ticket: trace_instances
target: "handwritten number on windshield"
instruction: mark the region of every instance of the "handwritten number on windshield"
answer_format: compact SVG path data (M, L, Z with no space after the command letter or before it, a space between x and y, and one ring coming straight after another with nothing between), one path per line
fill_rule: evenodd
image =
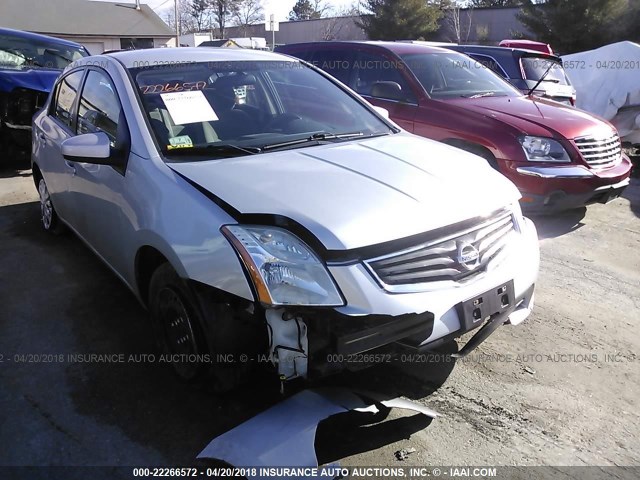
M201 90L205 88L208 83L205 81L200 81L196 82L187 82L179 83L181 82L161 84L142 86L141 89L143 94L154 94L175 92L188 91Z

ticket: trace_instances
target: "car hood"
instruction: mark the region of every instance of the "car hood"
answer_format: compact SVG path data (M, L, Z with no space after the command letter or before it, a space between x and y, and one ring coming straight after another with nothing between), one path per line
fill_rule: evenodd
M563 137L570 139L585 135L594 131L608 128L611 131L611 127L606 121L587 112L549 100L521 96L519 97L486 97L474 99L457 99L449 101L457 105L504 122L516 128L523 134Z
M42 69L0 69L0 91L10 92L16 88L21 88L45 92L50 92L55 81L61 72L60 70Z
M280 215L296 221L310 231L329 250L344 250L382 243L425 232L471 218L488 214L517 200L521 196L515 186L480 158L458 149L406 133L364 140L310 147L230 159L167 164L177 173L205 189L242 214L259 214Z

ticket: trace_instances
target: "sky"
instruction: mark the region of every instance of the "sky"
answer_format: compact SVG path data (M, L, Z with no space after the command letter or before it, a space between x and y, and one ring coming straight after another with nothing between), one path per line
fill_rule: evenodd
M265 10L265 14L275 14L277 19L283 21L287 19L288 15L296 1L297 0L264 0ZM173 8L174 0L142 0L142 3L148 3L157 13L168 8ZM325 3L332 6L337 9L341 9L350 6L358 0L325 0ZM134 3L134 0L123 0L127 3Z

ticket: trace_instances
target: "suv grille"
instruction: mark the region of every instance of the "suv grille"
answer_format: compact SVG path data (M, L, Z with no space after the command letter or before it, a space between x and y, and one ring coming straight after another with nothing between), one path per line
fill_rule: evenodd
M402 291L396 286L406 286L438 281L459 281L484 271L489 264L502 252L514 227L513 217L510 211L502 210L466 229L445 237L398 252L366 261L365 264L378 280L389 290Z
M574 140L579 150L583 157L590 166L598 168L603 168L611 166L618 163L621 158L622 151L620 138L617 133L613 133L612 135L606 138L599 138L592 136L581 137Z

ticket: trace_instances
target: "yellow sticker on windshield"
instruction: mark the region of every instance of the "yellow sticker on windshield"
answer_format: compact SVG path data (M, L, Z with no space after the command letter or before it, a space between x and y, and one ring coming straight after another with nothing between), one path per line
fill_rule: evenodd
M193 147L193 143L191 139L188 135L183 135L181 136L173 137L169 138L170 145L167 146L167 149L170 150L180 148L189 148Z

